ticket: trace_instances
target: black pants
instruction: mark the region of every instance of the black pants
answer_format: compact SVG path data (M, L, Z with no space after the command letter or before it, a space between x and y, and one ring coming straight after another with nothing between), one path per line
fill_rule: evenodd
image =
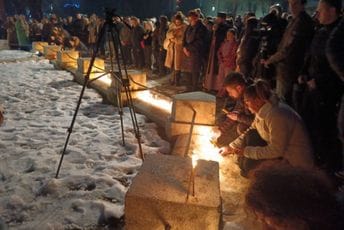
M127 60L126 61L127 66L128 65L132 65L133 64L131 50L132 52L132 49L130 45L124 45L122 46L123 54L123 59Z
M251 171L256 168L261 164L267 160L256 160L252 159L242 156L241 155L238 159L238 163L239 167L241 170L241 174L243 177L247 177L250 171ZM245 141L245 146L266 146L267 144L267 142L262 139L258 133L257 130L251 130L246 134Z

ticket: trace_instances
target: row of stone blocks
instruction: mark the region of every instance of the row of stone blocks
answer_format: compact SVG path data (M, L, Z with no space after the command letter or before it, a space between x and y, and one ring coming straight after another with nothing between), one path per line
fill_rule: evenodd
M32 47L33 51L42 53L47 60L54 60L59 68L70 70L72 72L81 79L84 78L87 73L89 66L90 66L91 58L84 58L80 56L78 51L70 50L62 50L62 46L53 45L49 45L45 42L33 42ZM127 70L128 74L130 77L130 90L141 90L146 84L146 74L138 71L132 70ZM95 79L105 74L105 61L99 58L95 58L90 74L90 80ZM104 76L98 81L104 84L109 88L113 88L118 87L119 81L115 81L113 77ZM122 77L126 73L122 70ZM116 76L119 77L119 72L115 73Z

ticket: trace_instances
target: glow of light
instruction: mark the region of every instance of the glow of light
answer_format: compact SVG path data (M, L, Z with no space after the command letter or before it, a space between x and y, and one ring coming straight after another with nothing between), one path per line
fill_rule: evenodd
M221 163L223 159L221 155L219 153L219 148L213 144L219 135L219 133L215 131L216 130L212 127L204 126L198 126L194 128L198 130L196 130L199 135L196 135L194 140L195 142L194 144L193 155L199 159L210 161L215 161Z
M197 165L198 160L198 156L194 154L192 156L192 166L194 169Z
M171 113L172 107L172 101L167 100L162 98L159 98L159 96L151 93L149 90L144 90L146 91L139 92L137 93L137 97L138 99L143 101L146 103L150 104L155 107L157 107L169 113Z
M110 87L112 83L112 80L110 74L107 74L101 77L96 80L97 81L104 83L106 86ZM102 75L104 73L93 73L92 72L91 77L92 75L91 80L96 78Z
M215 6L211 6L213 7L211 8L214 13L215 10Z

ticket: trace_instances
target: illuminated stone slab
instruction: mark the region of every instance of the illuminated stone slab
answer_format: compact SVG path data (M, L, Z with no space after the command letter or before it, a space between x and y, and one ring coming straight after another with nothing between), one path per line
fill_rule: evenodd
M38 42L32 42L32 50L33 52L37 52L44 53L44 46L48 46L48 42L40 42L36 41Z
M127 230L175 229L205 229L214 230L219 228L221 212L221 206L219 176L219 166L217 162L199 160L195 170L195 196L190 195L188 201L186 200L192 166L191 159L176 156L164 155L147 155L143 165L138 174L134 179L126 195L125 204L125 221Z
M215 125L216 111L216 97L212 95L202 92L192 92L190 93L178 94L173 98L173 102L171 115L166 124L166 132L168 137L171 138L175 136L186 134L190 133L191 124L193 119L194 110L196 114L194 122L193 134L198 134L198 131L202 129L203 126L211 126Z
M134 70L128 70L127 73L128 73L130 86L130 90L141 90L145 88L147 84L147 76L145 72ZM117 87L117 86L119 83L119 81L113 81L113 87ZM120 78L119 73L118 71L116 74L115 72L115 76L117 76L117 78ZM123 73L122 75L124 79L126 76L124 71L121 72ZM123 89L122 90L123 92Z
M77 61L78 67L78 71L79 73L86 74L88 70L90 64L91 58L79 58ZM104 60L99 58L96 58L94 62L94 64L92 68L91 73L100 73L105 72L105 67Z
M43 51L44 57L50 60L55 60L57 57L57 51L58 53L61 49L61 46L52 45L48 45L43 47Z
M77 51L69 50L65 50L63 51L59 51L57 54L57 63L60 67L65 68L76 68L77 66L77 61L79 57L79 52Z

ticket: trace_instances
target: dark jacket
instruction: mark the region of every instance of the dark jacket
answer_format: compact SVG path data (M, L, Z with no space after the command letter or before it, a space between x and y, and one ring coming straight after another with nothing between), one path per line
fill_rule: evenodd
M141 44L140 44L143 39L144 31L143 27L140 25L137 26L132 28L131 33L132 31L131 38L131 43L134 49L142 49Z
M286 81L291 82L295 82L303 65L304 60L304 56L309 47L312 38L314 33L314 27L313 22L311 18L307 13L303 11L296 17L291 20L288 25L283 35L283 37L279 45L277 52L271 56L268 60L268 64L277 64L277 77Z
M213 39L215 39L215 45L209 48L214 49L214 53L215 55L208 57L212 60L209 60L209 62L213 62L214 66L212 75L213 74L217 74L219 69L219 66L217 54L220 47L223 41L225 40L228 29L230 29L230 26L226 23L222 23L218 25L218 27L214 33L213 31Z
M327 49L326 53L330 64L333 69L341 79L344 83L344 59L343 61L344 55L344 18L343 18L335 29L333 30L327 43Z
M239 67L241 73L247 78L253 77L252 76L253 64L255 56L257 55L260 41L259 34L253 31L250 33L245 33L240 44L238 53L237 64Z
M324 100L323 103L327 103L336 104L339 100L343 92L343 84L340 79L336 72L332 69L327 58L326 53L326 45L331 33L338 24L339 22L339 18L337 21L329 25L322 26L321 28L317 30L311 43L309 53L305 62L306 67L305 72L301 73L308 76L308 80L314 79L316 83L318 93L320 93L320 97ZM339 44L343 43L342 40Z
M206 40L207 30L205 26L203 25L201 21L198 21L196 25L194 26L189 25L186 30L184 36L183 41L183 45L187 50L191 52L191 56L198 57L202 59L204 58L205 51L206 47L205 40Z

